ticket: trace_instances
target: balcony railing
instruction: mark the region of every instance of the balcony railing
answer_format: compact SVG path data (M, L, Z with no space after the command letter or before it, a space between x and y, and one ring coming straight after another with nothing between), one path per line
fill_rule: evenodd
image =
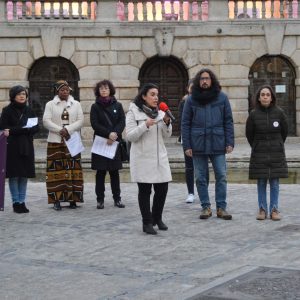
M229 0L228 3L229 15L229 19L297 19L300 14L299 10L300 6L300 0L269 0L251 1L245 0L241 1L235 0Z
M45 1L31 0L32 1L24 0L13 0L11 1L6 1L6 17L8 21L13 21L23 19L85 19L96 20L96 15L97 1L65 1L67 0L59 1L51 1L43 0Z
M182 0L178 1L174 0L156 1L142 1L136 0L132 1L120 0L117 4L117 16L119 21L200 21L198 20L204 21L208 20L208 8L209 10L208 0Z

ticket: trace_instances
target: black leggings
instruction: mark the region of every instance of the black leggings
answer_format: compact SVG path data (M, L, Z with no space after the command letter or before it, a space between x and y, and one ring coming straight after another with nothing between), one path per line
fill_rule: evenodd
M95 190L97 198L97 202L101 202L104 201L105 193L105 182L106 170L97 170L96 177L96 183ZM113 196L114 201L117 202L121 200L120 193L121 193L120 186L119 170L115 170L113 171L109 171L111 188Z
M147 183L137 183L139 191L138 192L138 196L139 206L142 216L143 224L152 224L153 221L158 221L162 219L162 214L167 194L168 190L168 181L163 183L153 183L155 184ZM152 209L152 214L150 208L150 198L152 187L153 184L154 190L153 202Z

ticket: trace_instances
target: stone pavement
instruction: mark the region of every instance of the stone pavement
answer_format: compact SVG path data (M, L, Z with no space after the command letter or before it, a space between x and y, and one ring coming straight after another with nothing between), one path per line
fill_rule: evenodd
M300 207L299 203L300 185L281 185L280 207L283 217L282 221L276 222L269 219L264 221L256 221L256 186L252 184L228 184L229 209L233 214L233 221L218 220L213 210L213 217L208 220L198 219L200 211L199 200L192 204L185 204L186 188L184 184L170 183L164 215L164 220L169 227L167 232L160 231L157 236L146 235L142 231L141 220L137 202L137 184L121 183L123 200L126 205L125 209L115 208L108 184L104 210L97 210L95 206L94 183L85 183L85 203L75 210L65 208L59 212L54 211L46 202L45 183L30 182L28 188L28 205L31 213L18 215L13 213L10 202L9 192L6 187L6 202L5 211L0 213L0 299L24 300L47 299L88 299L145 300L221 299L300 299L298 284L293 288L287 284L279 286L279 282L292 282L291 277L280 278L281 269L300 271ZM267 267L281 268L277 272L273 270L273 279L266 285L264 280L256 279L249 290L246 285L239 285L243 292L234 290L231 283L227 288L234 297L223 295L215 296L209 291L217 289L220 294L219 285L228 281L238 284L240 276L256 269L261 273ZM210 184L210 192L213 196L214 185ZM275 297L279 293L287 297Z

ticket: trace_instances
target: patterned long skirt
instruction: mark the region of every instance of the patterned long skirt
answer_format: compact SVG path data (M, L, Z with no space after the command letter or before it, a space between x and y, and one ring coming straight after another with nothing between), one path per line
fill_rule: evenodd
M81 155L79 154L74 157L71 156L65 143L48 143L47 150L47 159L46 182L48 198L48 205L57 201L64 202L69 202L73 201L78 202L83 202L83 178L81 162Z

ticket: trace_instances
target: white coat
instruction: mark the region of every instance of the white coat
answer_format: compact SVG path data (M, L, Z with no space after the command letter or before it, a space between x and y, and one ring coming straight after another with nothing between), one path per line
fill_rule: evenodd
M130 170L132 182L145 183L159 183L168 182L172 180L171 172L167 152L163 138L166 137L170 137L172 133L172 125L167 126L163 120L165 113L161 110L156 118L157 123L147 128L145 121L148 119L148 116L133 103L130 103L129 110L126 116L126 129L127 139L131 142L130 155Z
M43 117L43 123L44 127L48 129L49 133L47 141L54 143L61 143L61 137L59 131L63 128L61 116L63 112L64 108L66 108L69 114L69 125L65 126L65 127L70 135L74 133L75 131L79 131L83 125L84 117L82 109L80 103L71 96L70 95L67 101L61 101L58 96L55 96L53 100L49 101L46 105L45 110Z

